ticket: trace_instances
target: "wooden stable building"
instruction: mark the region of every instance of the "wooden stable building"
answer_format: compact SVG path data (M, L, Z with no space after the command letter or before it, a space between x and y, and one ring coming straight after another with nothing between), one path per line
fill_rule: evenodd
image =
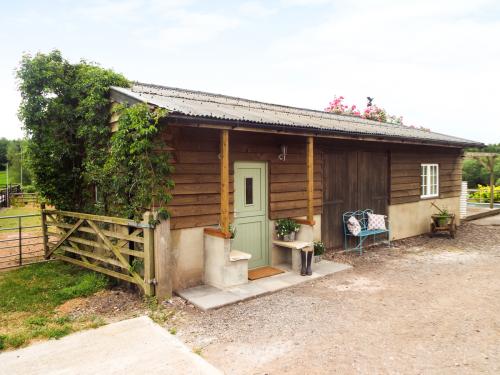
M244 259L230 252L232 248L251 255L243 264L246 269L283 263L289 255L273 243L275 219L291 217L299 219L302 226L300 237L307 241L322 240L329 249L343 247L342 213L370 207L374 212L388 215L391 227L391 240L420 234L429 231L430 216L434 211L431 201L458 214L461 185L463 148L480 145L476 142L400 125L376 122L361 118L271 104L215 94L137 83L131 89L112 87L112 99L117 102L144 102L170 111L161 126L161 136L170 147L175 168L173 199L170 205L170 239L168 247L173 288L178 289L205 283L221 287L234 284L233 274L244 272L240 266L232 267L231 261ZM228 239L228 227L231 222L238 230L233 245Z

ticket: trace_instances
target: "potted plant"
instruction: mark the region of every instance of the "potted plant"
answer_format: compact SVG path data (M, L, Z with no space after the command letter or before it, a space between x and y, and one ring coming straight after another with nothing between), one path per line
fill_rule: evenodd
M315 241L314 244L314 255L315 263L320 262L325 251L325 246L323 242L319 241Z
M237 229L236 231L236 227L232 224L229 225L229 230L231 243L232 243L236 235Z
M438 209L438 213L431 216L433 221L437 228L438 227L444 227L448 226L451 222L451 221L454 216L454 214L450 213L447 208L441 208L436 205L436 204L432 203L432 205Z
M275 226L277 237L281 240L288 242L295 241L296 232L298 232L300 228L300 224L296 223L296 221L290 218L282 219L277 220Z

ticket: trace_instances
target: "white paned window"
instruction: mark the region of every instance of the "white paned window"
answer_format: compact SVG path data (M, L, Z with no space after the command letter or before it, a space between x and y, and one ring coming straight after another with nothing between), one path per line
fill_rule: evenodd
M437 197L439 194L439 169L438 164L421 164L421 198Z

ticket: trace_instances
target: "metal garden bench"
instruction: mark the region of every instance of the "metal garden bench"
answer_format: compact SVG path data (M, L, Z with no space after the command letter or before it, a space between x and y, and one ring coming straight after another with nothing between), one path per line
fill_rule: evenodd
M371 237L373 241L372 243L375 244L376 235L387 234L387 242L390 247L390 226L386 215L385 218L386 229L374 229L368 230L368 213L374 214L372 209L364 209L366 210L361 210L349 212L345 212L343 215L344 243L344 247L346 251L353 251L358 250L360 255L362 255L364 242ZM349 230L347 223L351 216L354 216L360 224L361 230L358 235L353 235ZM351 238L355 239L355 247L349 247L349 239Z

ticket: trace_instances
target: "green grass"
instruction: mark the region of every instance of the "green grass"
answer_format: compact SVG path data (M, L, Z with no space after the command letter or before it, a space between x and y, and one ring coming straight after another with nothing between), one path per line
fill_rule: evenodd
M57 312L55 308L68 300L78 297L85 297L105 288L108 284L108 279L103 275L59 261L40 263L9 271L0 273L0 349L15 348L25 345L34 339L57 339L70 333L81 329L97 327L105 323L100 317L91 317L75 319Z
M80 268L67 263L57 262L49 262L32 265L0 274L0 312L29 312L34 310L48 312L62 303L70 299L90 295L106 287L108 281L103 275Z
M13 228L18 226L18 218L6 219L1 219L1 217L9 216L24 215L35 214L40 214L40 210L34 207L30 206L23 207L12 207L0 210L0 228ZM41 225L41 216L39 215L38 216L21 218L21 222L22 226L30 226ZM40 228L29 228L25 230L40 230ZM0 234L7 232L5 231L0 231Z

